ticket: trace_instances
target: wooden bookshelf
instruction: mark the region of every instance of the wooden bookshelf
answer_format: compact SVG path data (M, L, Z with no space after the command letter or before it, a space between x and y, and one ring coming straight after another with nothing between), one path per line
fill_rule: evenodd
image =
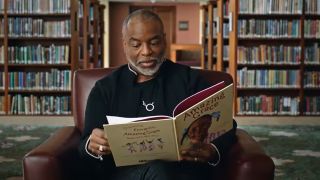
M79 0L79 10L80 14L78 19L79 23L79 53L80 57L79 68L83 69L94 68L99 68L103 67L103 44L104 22L103 17L104 10L104 6L100 4L98 0Z
M77 50L74 48L77 43L77 32L75 18L77 15L77 5L76 1L54 0L43 0L39 1L23 0L9 0L0 0L0 77L0 114L7 115L71 115L71 93L72 75L77 66L76 60L78 56Z
M229 25L229 20L228 16L229 10L229 0L214 0L208 2L208 4L201 7L202 17L203 21L202 24L202 42L204 50L203 57L204 61L202 63L202 68L215 70L222 71L227 71L229 66L228 59L229 59L228 54L229 45L228 47L229 40L228 42L229 33L228 29Z
M96 0L85 1L79 0L0 0L0 115L9 115L71 115L71 105L72 101L71 96L72 90L71 88L73 72L79 68L90 68L103 67L103 15L104 7Z
M235 115L240 116L244 115L261 116L306 116L320 116L320 56L320 28L320 7L319 0L284 0L282 4L275 0L268 1L262 0L258 4L253 0L230 0L230 13L232 14L231 31L229 37L229 48L230 52L229 63L229 70L236 83L234 105Z

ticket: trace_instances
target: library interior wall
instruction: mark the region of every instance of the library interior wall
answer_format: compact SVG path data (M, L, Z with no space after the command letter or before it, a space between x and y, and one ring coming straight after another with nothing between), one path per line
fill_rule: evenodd
M176 43L179 44L195 44L199 43L199 39L200 33L199 29L200 25L200 4L198 3L192 3L188 4L184 4L178 5L176 7ZM188 21L189 25L188 30L184 31L179 30L179 21Z
M110 2L107 9L110 12L105 12L105 14L109 14L109 23L108 21L109 26L105 28L106 32L105 32L108 36L109 42L109 46L105 44L105 49L108 49L109 53L109 59L107 64L111 67L114 66L118 66L126 63L127 62L124 55L122 45L121 33L122 23L125 17L128 15L130 3L122 3ZM199 3L180 3L176 4L170 3L164 3L158 4L156 3L151 5L167 6L176 6L176 43L187 44L194 44L199 43L199 30L200 22ZM178 26L179 21L189 21L189 29L186 31L179 31ZM141 4L136 3L133 5L150 5L145 3Z

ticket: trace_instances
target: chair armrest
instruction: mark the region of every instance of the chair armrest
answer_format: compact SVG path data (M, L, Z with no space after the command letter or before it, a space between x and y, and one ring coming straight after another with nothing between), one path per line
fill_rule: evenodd
M263 149L260 144L255 141L248 133L243 130L238 128L236 134L237 138L237 142L233 146L230 151L226 158L227 165L226 169L227 175L226 179L235 180L274 180L274 172L275 166L271 158L267 155L265 153Z
M28 153L24 156L23 161L23 175L25 180L44 180L69 179L75 171L77 169L69 169L72 168L76 168L75 165L77 165L78 157L77 147L80 141L80 131L75 127L63 127L55 132L55 133L44 142Z

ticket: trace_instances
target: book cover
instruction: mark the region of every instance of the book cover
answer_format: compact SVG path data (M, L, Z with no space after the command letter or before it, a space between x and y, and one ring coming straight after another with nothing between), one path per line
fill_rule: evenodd
M190 146L195 141L200 141L209 143L216 138L226 132L232 129L233 125L232 103L233 95L233 84L229 85L225 87L224 82L220 82L193 95L185 99L178 104L173 111L172 117L161 115L144 117L130 118L107 116L108 124L104 125L105 136L108 138L109 143L116 166L122 166L140 164L146 163L151 160L160 159L176 161L180 160L180 151Z

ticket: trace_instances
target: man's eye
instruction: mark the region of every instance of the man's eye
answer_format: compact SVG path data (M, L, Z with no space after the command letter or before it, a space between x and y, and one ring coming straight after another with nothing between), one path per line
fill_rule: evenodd
M131 47L135 47L136 48L140 46L140 44L138 43L133 43L132 42Z
M161 42L158 40L154 40L153 42L152 40L150 44L153 45L157 45Z

